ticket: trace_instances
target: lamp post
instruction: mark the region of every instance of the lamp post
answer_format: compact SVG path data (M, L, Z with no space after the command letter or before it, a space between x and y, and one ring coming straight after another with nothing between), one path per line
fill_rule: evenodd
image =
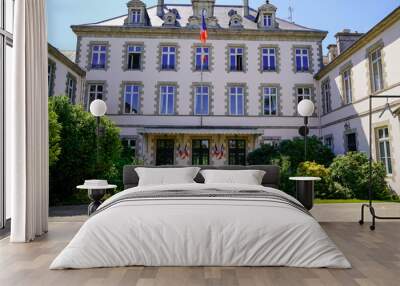
M307 99L303 99L298 105L298 113L302 116L304 117L304 128L303 132L301 132L304 137L304 159L306 162L307 158L307 136L309 132L308 127L308 117L312 116L314 112L315 107L313 102L311 100Z
M97 126L97 130L96 151L96 164L98 168L99 166L98 167L99 160L99 148L100 128L100 118L106 114L107 108L106 104L103 100L97 99L90 104L90 111L92 115L96 117Z

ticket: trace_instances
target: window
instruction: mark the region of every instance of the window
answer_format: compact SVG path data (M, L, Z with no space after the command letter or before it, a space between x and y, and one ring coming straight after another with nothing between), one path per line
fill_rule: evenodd
M243 62L244 48L229 48L230 61L229 65L230 67L230 71L243 71Z
M196 47L195 64L195 70L198 71L202 71L200 70L207 71L209 70L209 48L207 47Z
M165 47L161 47L161 70L174 70L176 67L176 47L170 46L163 46Z
M383 79L382 58L382 49L377 49L370 54L370 62L372 75L371 80L372 78L372 87L374 93L383 89Z
M141 64L142 48L143 50L142 46L129 45L127 48L127 69L130 70L140 70L141 68Z
M346 137L346 142L347 146L346 147L346 151L349 152L353 151L356 152L357 150L357 137L355 132L353 133L349 133L345 135Z
M122 140L122 144L124 148L124 150L128 152L130 156L130 158L132 158L136 157L136 140L134 139L123 138Z
M103 99L104 93L104 85L102 84L89 84L89 86L88 91L89 89L88 103L87 107L89 108L92 101L93 101L97 99Z
M351 73L351 69L348 69L344 71L342 75L343 79L343 86L345 103L348 104L352 103L352 90Z
M105 69L106 67L107 47L106 45L93 45L92 48L92 57L91 68L94 69Z
M139 24L141 21L141 10L139 9L132 9L131 12L131 23L135 24Z
M195 99L195 115L208 115L209 113L209 87L207 86L198 86L194 88L196 89Z
M229 160L229 165L246 165L246 141L244 140L229 140L229 148L228 152Z
M296 48L295 51L296 70L298 72L302 72L309 71L309 67L310 63L309 58L309 49L307 48Z
M263 26L266 27L272 27L272 14L264 14L263 17Z
M200 139L198 140L193 140L192 143L192 165L209 165L209 157L210 151L209 144L209 140Z
M234 115L239 116L244 115L244 88L240 86L234 86L229 88L229 111L230 115Z
M331 149L333 152L334 148L334 140L332 135L328 135L324 137L324 145Z
M330 84L329 79L327 80L325 80L322 84L321 90L322 92L323 111L324 114L328 113L332 111L331 106L331 97Z
M297 88L297 104L301 102L303 99L307 99L311 100L311 89L307 87L299 87L301 88Z
M77 81L75 77L69 74L67 75L66 90L66 94L68 97L71 103L75 103L76 89Z
M380 128L377 130L378 134L378 144L379 146L378 151L379 159L383 164L385 167L387 175L388 174L392 174L392 169L391 154L390 145L389 132L388 127L383 127L385 128Z
M170 139L159 139L158 141L157 139L156 156L156 165L173 165L174 163L175 152L174 143L175 145L174 140Z
M265 71L276 71L276 49L274 48L262 48L262 70Z
M48 95L50 98L53 94L54 90L55 74L56 66L55 62L48 60Z
M164 86L160 86L160 109L159 111L161 115L173 115L175 111L174 109L175 93L175 88L174 86L162 85Z
M127 114L137 114L139 113L140 95L140 86L127 84L126 86L125 84L124 97L124 113Z
M266 115L277 115L277 88L273 87L264 87L263 90L263 114Z

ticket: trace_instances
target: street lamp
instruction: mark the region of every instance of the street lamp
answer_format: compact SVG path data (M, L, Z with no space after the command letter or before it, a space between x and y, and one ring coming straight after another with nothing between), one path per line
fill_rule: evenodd
M304 150L305 162L307 159L307 136L309 132L308 125L308 117L312 116L314 112L315 108L314 104L311 100L307 99L303 99L298 105L298 113L302 116L304 117L304 130L302 131L301 132L304 137Z
M90 104L90 111L92 115L96 117L97 127L97 131L96 150L96 155L97 167L99 167L99 148L100 128L100 118L106 114L107 108L106 104L103 100L97 99Z

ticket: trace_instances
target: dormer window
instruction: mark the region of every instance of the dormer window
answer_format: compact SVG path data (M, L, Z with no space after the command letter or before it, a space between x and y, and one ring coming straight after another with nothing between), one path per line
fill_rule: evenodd
M272 23L273 19L272 14L268 13L267 13L263 15L263 23L264 27L268 28L272 27Z
M140 24L141 22L141 10L139 9L132 9L131 12L131 23L134 24Z

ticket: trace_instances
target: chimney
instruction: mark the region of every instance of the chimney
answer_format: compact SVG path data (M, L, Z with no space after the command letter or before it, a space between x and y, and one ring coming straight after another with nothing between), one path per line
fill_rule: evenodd
M164 14L164 0L158 0L157 9L157 16L158 16L162 18Z
M363 33L358 33L357 31L353 32L349 29L344 29L343 31L338 33L335 35L337 43L337 51L338 55L339 55L349 48L352 45L359 39L363 36Z
M329 45L328 46L328 63L332 62L338 55L338 51L337 44L331 44Z
M249 0L243 0L243 15L244 17L248 17L249 15Z

